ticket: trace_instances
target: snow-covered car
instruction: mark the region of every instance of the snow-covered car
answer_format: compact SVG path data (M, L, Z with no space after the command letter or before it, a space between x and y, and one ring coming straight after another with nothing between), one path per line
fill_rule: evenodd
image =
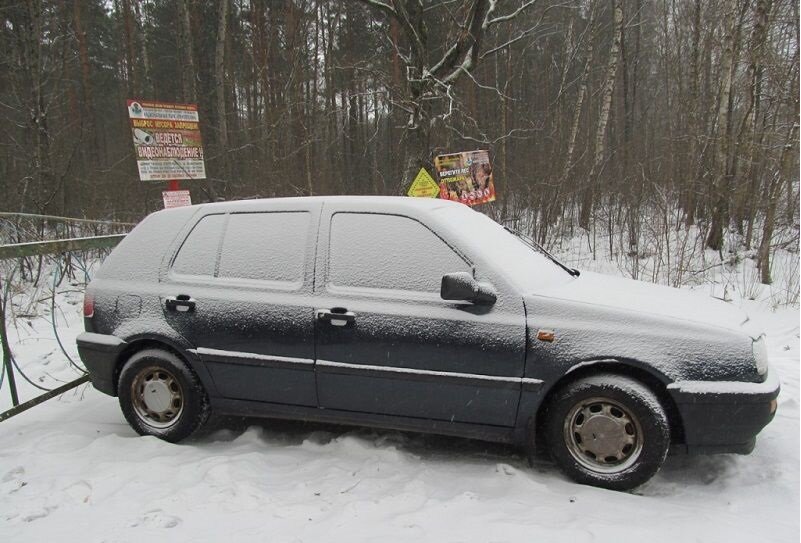
M310 197L218 203L161 211L146 217L110 255L87 289L84 307L86 332L78 337L78 348L96 389L118 397L124 416L137 432L175 442L191 435L212 413L323 421L446 434L546 448L563 471L578 482L616 489L631 489L655 475L670 450L689 453L750 453L760 430L774 417L779 379L769 370L763 335L750 329L747 317L724 302L665 287L575 271L482 214L463 205L442 200L389 197Z

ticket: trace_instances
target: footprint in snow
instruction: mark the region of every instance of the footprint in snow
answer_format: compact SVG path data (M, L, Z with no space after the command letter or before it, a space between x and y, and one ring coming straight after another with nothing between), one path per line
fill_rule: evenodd
M62 490L73 500L80 503L88 503L92 493L92 486L87 481L81 480L70 485Z
M41 518L47 517L51 512L57 508L56 506L46 506L32 512L25 514L21 517L24 522L32 522Z
M496 466L496 472L501 473L507 475L514 475L518 472L514 467L508 464L504 463L498 463Z
M164 513L161 509L149 511L129 525L132 527L163 528L172 528L177 526L183 521L178 517Z
M2 480L3 483L13 481L11 480L19 479L25 472L24 466L18 466L8 471L3 477Z

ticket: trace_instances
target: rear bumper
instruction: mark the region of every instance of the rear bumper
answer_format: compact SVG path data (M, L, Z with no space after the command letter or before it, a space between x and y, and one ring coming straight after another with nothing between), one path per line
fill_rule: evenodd
M668 385L668 392L672 395L682 418L685 443L689 454L703 454L726 453L748 454L753 450L757 434L773 419L776 409L776 399L780 390L778 376L773 372L769 372L765 381L761 383L689 381L678 382Z
M116 362L120 354L128 344L115 336L87 332L78 336L76 340L80 357L89 373L90 379L94 387L100 391L116 397L115 368Z

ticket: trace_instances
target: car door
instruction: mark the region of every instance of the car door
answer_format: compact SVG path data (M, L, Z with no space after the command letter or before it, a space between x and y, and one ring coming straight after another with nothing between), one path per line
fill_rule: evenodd
M442 274L474 270L471 262L419 218L381 211L381 206L334 202L323 207L320 227L316 282L317 312L316 327L318 400L322 408L459 422L512 426L515 421L524 367L525 326L523 306L519 296L500 293L498 304L482 306L440 299L439 292Z
M314 246L320 204L278 204L260 211L213 213L201 217L181 245L161 283L162 309L169 325L184 337L206 366L219 393L231 399L313 406L317 405L314 371L314 308L310 298L313 280Z

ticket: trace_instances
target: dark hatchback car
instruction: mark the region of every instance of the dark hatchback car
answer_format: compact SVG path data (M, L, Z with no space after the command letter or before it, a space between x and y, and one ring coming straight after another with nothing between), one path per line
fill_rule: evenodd
M559 466L576 481L614 489L629 489L646 481L659 469L669 449L686 453L751 452L757 434L774 416L779 383L768 367L764 336L749 329L748 317L722 302L663 287L572 270L483 215L463 205L440 200L384 197L313 197L217 203L156 212L139 224L106 260L88 288L84 307L86 332L78 338L79 351L96 389L118 397L125 417L137 432L176 442L190 435L214 413L335 422L456 435L546 448Z

